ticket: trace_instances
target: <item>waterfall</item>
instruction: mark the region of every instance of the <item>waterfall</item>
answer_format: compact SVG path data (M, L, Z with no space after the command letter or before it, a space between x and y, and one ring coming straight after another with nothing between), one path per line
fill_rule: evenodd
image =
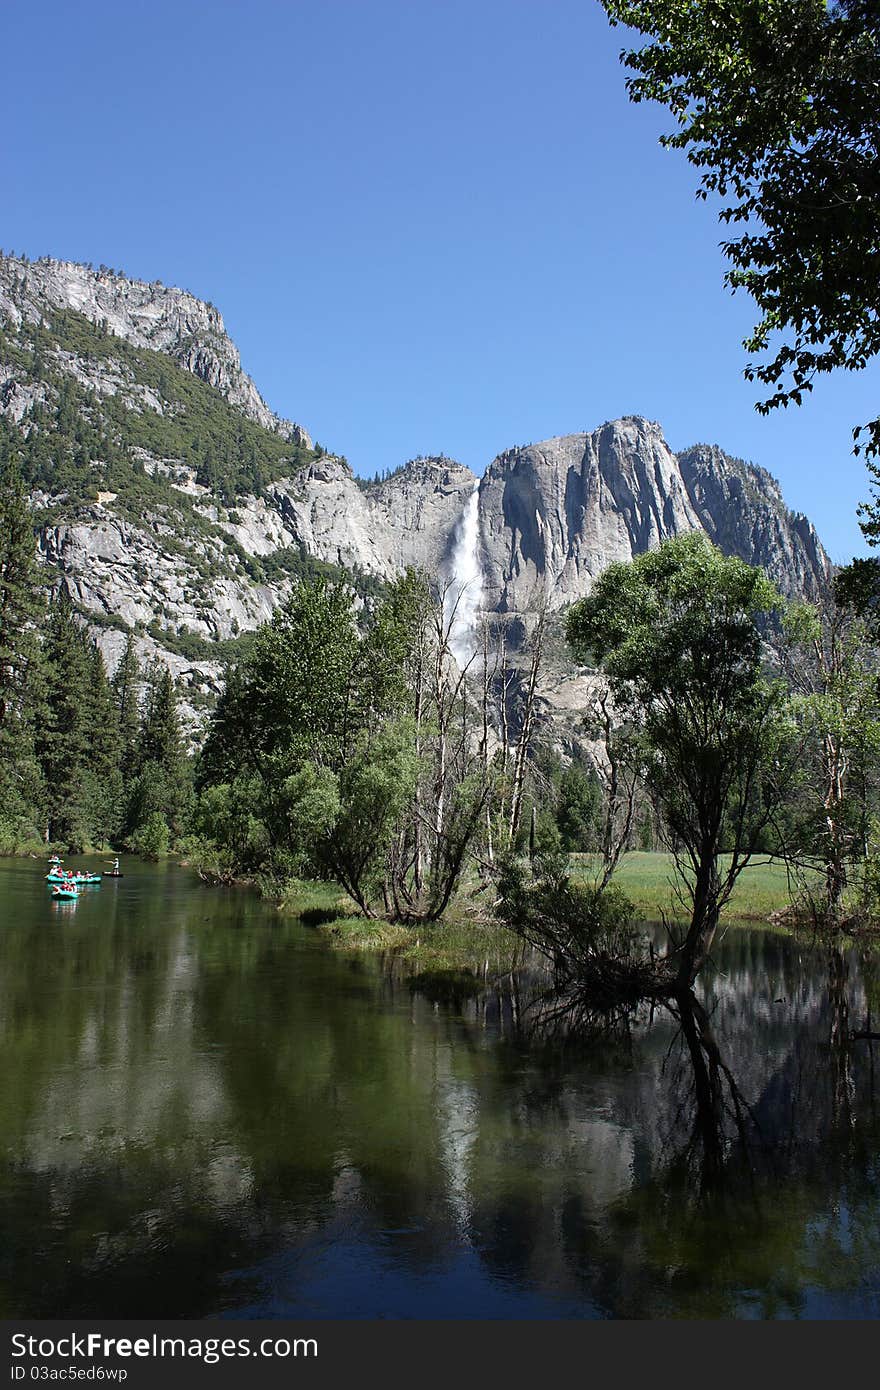
M462 669L477 651L477 618L483 602L483 585L479 554L479 479L477 479L456 526L450 568L450 582L445 599L447 621L451 619L450 636L450 649Z

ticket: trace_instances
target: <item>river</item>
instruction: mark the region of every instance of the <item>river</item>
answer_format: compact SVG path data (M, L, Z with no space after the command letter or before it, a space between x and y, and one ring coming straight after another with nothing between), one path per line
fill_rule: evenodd
M877 1317L880 1313L879 1133L874 1044L852 1034L870 1030L880 979L870 963L752 928L729 930L699 991L717 1048L709 1106L680 1020L661 1007L590 1041L540 1023L532 979L505 979L457 997L417 978L391 957L334 953L314 929L280 915L249 892L208 888L186 869L124 859L125 878L83 891L74 906L50 902L39 860L0 860L0 1316L396 1318Z

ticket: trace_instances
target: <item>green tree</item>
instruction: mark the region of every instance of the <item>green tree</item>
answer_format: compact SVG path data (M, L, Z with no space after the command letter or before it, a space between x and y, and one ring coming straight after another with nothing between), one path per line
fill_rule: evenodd
M157 860L168 852L170 837L168 823L160 810L154 810L149 812L142 824L139 825L132 839L132 848L145 859Z
M45 615L45 596L36 565L34 526L16 463L8 456L0 459L0 808L0 822L14 843L34 832L43 791L41 777L34 753L34 733L42 692L42 672L38 630Z
M134 844L140 830L149 823L155 827L157 816L163 820L171 837L178 839L187 827L192 795L192 779L178 715L176 694L170 670L163 662L157 662L149 673L139 735L140 765L132 790L127 819L129 834Z
M119 736L112 696L100 653L76 616L65 587L57 592L50 609L45 642L46 681L44 714L38 734L37 749L45 778L47 807L47 837L80 850L115 833L121 789L119 770Z
M66 589L62 588L53 597L46 632L45 647L47 672L45 717L40 732L38 748L47 788L47 838L64 842L69 848L82 849L88 842L88 807L82 776L87 760L90 740L86 717L89 671L88 655L83 632L76 621Z
M400 916L389 880L389 857L393 857L402 822L413 803L421 769L416 749L415 731L409 722L386 722L375 737L363 737L335 780L336 808L319 838L319 851L332 874L367 915L373 915L375 898L380 894L385 916Z
M348 586L321 578L298 584L287 603L257 632L246 658L229 672L200 759L198 782L201 789L223 785L246 790L250 811L266 828L274 862L260 865L271 873L303 873L312 838L302 839L303 817L296 804L297 791L305 788L297 779L305 766L337 775L366 718L361 691L363 653ZM239 867L249 870L259 866L247 862Z
M602 797L600 784L594 770L579 760L574 760L562 773L560 777L556 816L562 850L569 852L581 852L594 849L599 841L598 827L602 811Z
M795 868L819 869L823 888L818 894L808 876L801 883L801 896L808 901L815 916L825 925L840 926L852 869L868 856L871 822L877 799L877 770L880 759L880 700L877 650L871 645L868 623L847 606L830 597L819 605L802 605L788 614L785 642L778 651L793 690L793 709L803 749L793 798L797 813L789 827L786 855Z
M590 595L572 606L565 623L568 638L579 661L598 663L608 679L615 709L640 745L643 776L669 831L691 915L679 957L677 981L682 988L692 982L710 950L722 911L761 831L784 792L779 760L789 728L781 683L766 680L760 626L783 602L764 573L733 557L725 557L702 534L694 533L668 541L629 564L614 563L599 577ZM721 852L726 845L731 856L722 863Z
M444 911L458 883L486 806L486 776L473 774L481 763L461 675L451 658L442 606L432 601L425 579L410 572L389 586L381 601L356 619L351 590L322 579L300 584L285 607L257 635L247 656L229 675L199 764L200 824L208 859L229 869L230 855L245 868L279 876L319 871L336 878L365 912L413 920L434 919Z
M103 845L117 837L123 823L124 805L123 747L118 713L113 690L107 677L102 656L96 644L89 642L87 652L87 664L89 675L86 704L86 717L89 740L85 765L82 773L91 842Z
M120 733L120 768L125 784L129 785L137 772L140 759L140 710L139 691L142 675L137 657L134 637L130 634L111 683Z
M258 870L264 866L271 852L268 830L261 818L261 785L256 777L244 774L232 783L222 783L203 787L194 807L193 818L194 841L190 853L204 875L230 883L243 873Z
M722 198L721 221L738 232L721 244L731 266L725 278L730 287L748 290L761 315L745 349L760 358L745 373L768 388L758 410L799 403L816 375L839 367L860 370L880 349L880 10L874 0L601 0L612 23L631 26L647 39L640 47L623 52L623 63L635 74L626 82L633 101L652 99L668 107L679 128L661 143L684 150L700 172L699 196ZM867 424L869 454L880 450L880 418ZM876 506L870 510L875 536L880 528Z
M242 766L279 785L306 760L332 768L340 766L352 735L356 733L355 672L360 643L352 605L352 593L346 585L319 578L315 582L298 584L289 600L256 635L245 661L230 673L204 748L203 766L211 781L231 781Z

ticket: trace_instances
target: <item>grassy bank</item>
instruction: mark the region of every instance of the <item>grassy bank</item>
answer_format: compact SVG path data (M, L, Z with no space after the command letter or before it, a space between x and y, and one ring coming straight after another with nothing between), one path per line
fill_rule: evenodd
M317 923L318 931L338 950L394 950L401 958L411 962L416 969L424 971L468 971L478 974L510 970L523 946L518 937L499 925L459 912L441 922L414 926L388 923L359 916L344 915Z
M335 948L346 950L393 950L422 970L462 969L476 971L509 969L521 944L513 934L473 910L466 898L455 906L442 922L416 925L394 924L360 915L345 894L335 884L316 881L299 881L289 885L278 906L283 913L300 917L306 924L312 926Z
M0 836L0 858L16 858L43 859L55 854L62 856L79 857L101 854L114 854L118 851L88 844L83 850L69 851L63 842L46 842L38 838L16 838L10 835L6 837Z

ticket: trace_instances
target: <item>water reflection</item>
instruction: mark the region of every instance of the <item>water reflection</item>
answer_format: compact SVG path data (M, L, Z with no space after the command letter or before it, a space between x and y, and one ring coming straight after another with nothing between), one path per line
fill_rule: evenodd
M730 932L700 990L667 1008L635 1010L587 1038L553 1011L542 976L525 969L476 991L464 980L445 995L437 980L415 979L397 960L333 955L311 933L244 895L207 890L179 871L135 870L58 923L21 865L0 867L3 932L0 1208L6 1235L0 1262L3 1314L200 1316L208 1313L321 1316L706 1316L878 1314L876 1114L870 1016L877 989L874 967L852 954L826 957L764 932Z
M540 1248L539 1232L557 1231L567 1258L567 1274L608 1315L655 1316L676 1313L718 1316L876 1315L878 1269L875 1069L869 1032L849 1027L853 1017L870 1017L876 967L852 953L806 952L782 938L746 931L729 938L719 969L700 990L670 1002L665 1011L646 1007L612 1019L603 1034L601 1016L570 1015L570 1032L552 997L539 993L532 1008L501 996L470 1010L481 1027L494 1015L513 1046L541 1047L544 1105L532 1114L532 1133L577 1130L585 1151L603 1152L595 1168L618 1179L616 1193L591 1182L589 1190L553 1190L553 1204L536 1212L531 1239L519 1241L518 1250ZM582 1127L568 1108L560 1126L549 1110L549 1096L557 1113L583 1086L583 1073L603 1078L602 1092ZM571 1089L572 1057L583 1047L585 1023L588 1047L578 1087ZM534 1168L560 1164L560 1153L544 1148L534 1155ZM629 1064L628 1084L606 1099L609 1080ZM509 1268L507 1247L488 1256ZM517 1135L507 1134L499 1151L517 1148ZM524 1206L516 1199L521 1238Z

